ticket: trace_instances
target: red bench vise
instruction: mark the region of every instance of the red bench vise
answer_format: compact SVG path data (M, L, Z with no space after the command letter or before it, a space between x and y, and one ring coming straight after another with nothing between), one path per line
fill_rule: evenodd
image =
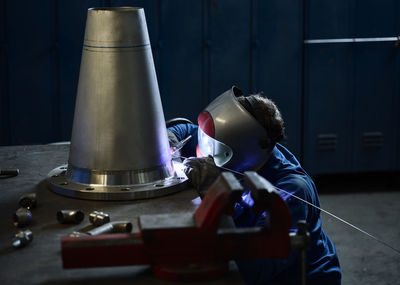
M151 264L157 276L169 279L177 279L168 275L168 268L179 266L183 268L189 264L217 264L221 261L225 268L228 260L261 258L285 258L289 257L290 245L289 230L291 223L290 215L286 204L278 194L274 187L266 180L255 172L245 172L245 181L254 201L252 210L256 213L268 212L268 222L266 227L246 228L235 228L231 217L225 216L234 214L234 204L240 201L244 188L231 172L223 172L210 187L195 213L144 215L138 217L139 233L133 234L106 234L97 236L65 237L61 239L63 268L74 268L137 265ZM227 228L222 227L221 220L230 221L232 226ZM208 273L208 277L212 279L212 274Z

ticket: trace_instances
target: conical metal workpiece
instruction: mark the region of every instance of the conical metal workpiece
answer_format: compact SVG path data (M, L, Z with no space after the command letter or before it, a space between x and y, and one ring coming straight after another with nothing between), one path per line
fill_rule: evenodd
M144 12L143 8L120 7L118 8L90 8L88 12L81 64L68 165L57 168L49 173L48 181L53 191L64 195L88 199L107 200L139 199L163 195L180 190L187 179L180 167L172 162L158 86Z

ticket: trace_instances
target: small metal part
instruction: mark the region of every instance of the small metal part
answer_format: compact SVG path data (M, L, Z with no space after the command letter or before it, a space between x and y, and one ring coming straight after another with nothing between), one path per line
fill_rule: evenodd
M107 233L111 233L113 230L113 226L110 222L99 227L93 229L87 232L87 234L92 235L98 235Z
M19 169L0 169L0 178L8 178L17 176L19 173Z
M82 211L78 210L61 210L57 212L57 220L62 224L71 224L71 223L75 224L79 224L84 218L84 214Z
M36 197L36 193L29 193L22 195L19 200L19 205L24 208L31 209L36 207L37 202Z
M15 226L22 227L29 225L32 221L32 214L28 209L24 208L20 208L14 213L13 217L14 223Z
M72 232L69 236L70 237L75 237L88 236L88 234L76 231Z
M93 212L89 214L89 222L95 226L100 226L106 224L110 222L110 218L109 215L103 212L97 211L93 211Z
M93 229L87 232L86 233L86 234L91 235L99 235L109 233L130 233L132 229L132 223L131 223L127 221L117 221L115 222L110 222L99 227Z
M28 230L18 232L13 239L12 244L12 245L14 248L18 248L23 247L29 243L33 240L33 234L31 230L27 229Z

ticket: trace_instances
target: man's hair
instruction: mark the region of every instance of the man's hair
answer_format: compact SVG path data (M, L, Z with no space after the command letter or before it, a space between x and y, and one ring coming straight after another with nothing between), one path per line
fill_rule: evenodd
M272 149L275 145L275 144L283 139L284 135L284 122L282 118L281 114L278 108L273 101L265 97L260 94L255 94L247 96L241 96L237 97L239 102L252 116L256 118L259 123L265 128L269 140L268 144Z

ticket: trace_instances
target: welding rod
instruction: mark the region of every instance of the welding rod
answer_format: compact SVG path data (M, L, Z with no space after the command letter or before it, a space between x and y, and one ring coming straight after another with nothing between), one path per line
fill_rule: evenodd
M130 233L132 229L132 225L130 222L126 221L116 221L114 222L110 222L103 225L95 228L87 232L86 233L86 234L91 235L97 235L109 233Z

